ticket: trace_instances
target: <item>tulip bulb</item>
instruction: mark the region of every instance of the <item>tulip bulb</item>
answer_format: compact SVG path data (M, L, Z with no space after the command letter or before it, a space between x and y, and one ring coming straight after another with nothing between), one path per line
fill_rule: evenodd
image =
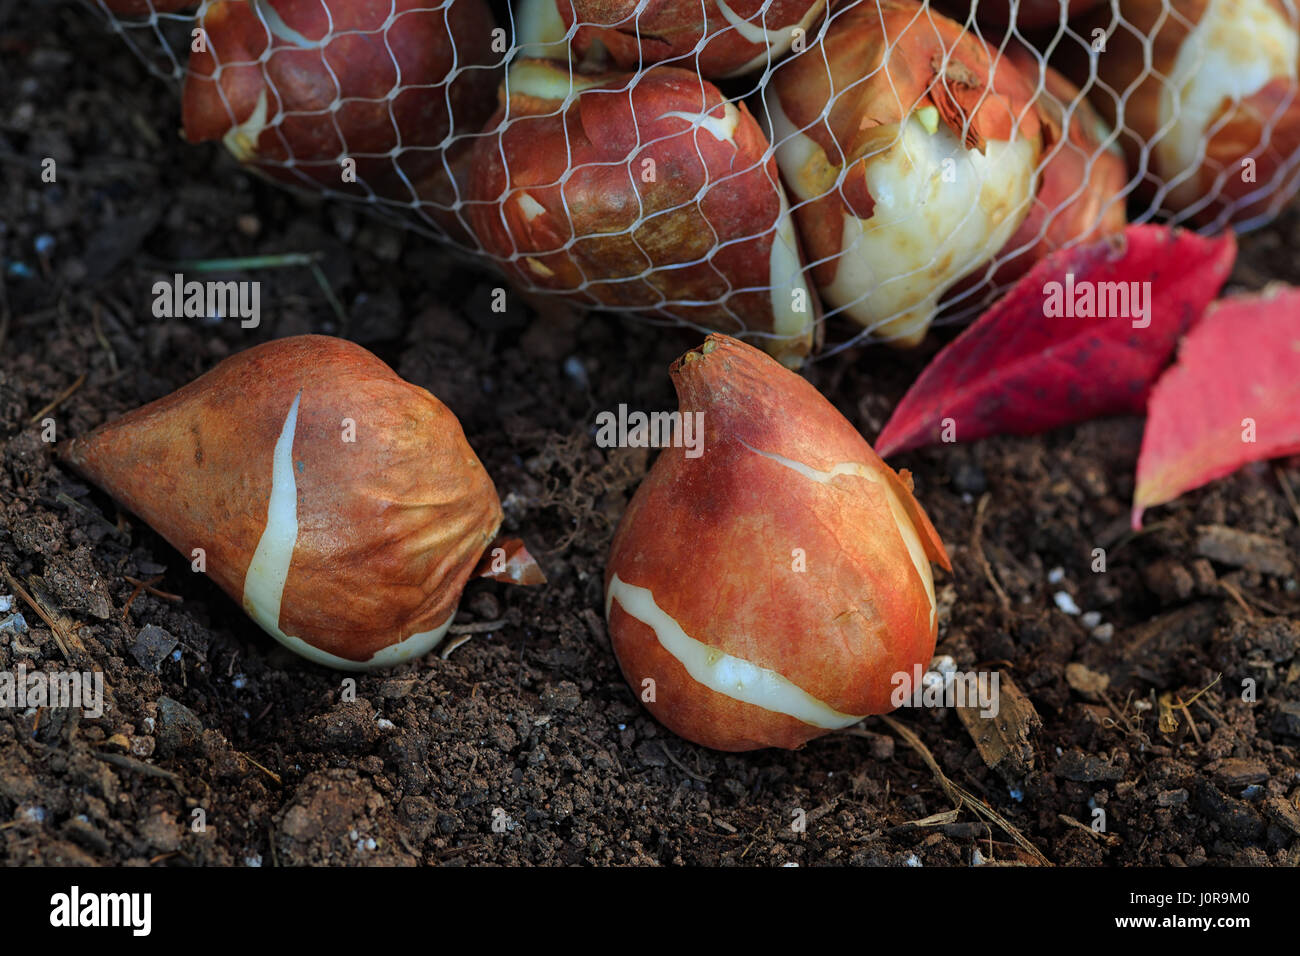
M1038 93L1034 104L1044 135L1037 190L1027 216L997 256L1000 262L991 280L996 287L1010 284L1051 253L1065 246L1122 232L1126 224L1125 195L1128 179L1123 153L1113 138L1111 130L1074 85L1052 68L1040 63L1036 54L1017 44L1003 52L1031 82L1037 81Z
M388 666L422 655L439 643L450 625L463 588L503 518L495 488L451 412L430 393L399 378L386 364L360 346L330 337L302 336L270 342L234 355L189 385L71 442L67 462L144 520L205 572L266 631L290 649L318 663L350 671ZM503 568L516 555L501 555Z
M393 201L411 202L416 194L413 183L440 170L445 140L477 132L494 108L501 55L491 50L494 19L484 0L395 0L378 3L346 0L218 0L205 8L201 22L206 46L192 54L183 90L183 129L189 142L220 140L236 158L283 182L365 194L367 190Z
M560 15L557 4L560 0L517 0L511 7L515 36L514 55L516 59L550 59L565 62L570 61L569 29Z
M796 365L810 349L819 314L818 304L805 282L799 244L767 141L744 105L727 101L716 87L687 70L658 66L639 74L583 74L550 60L525 60L511 65L504 104L490 124L493 132L478 139L473 156L467 217L481 248L499 261L520 286L589 305L648 313L708 327L756 332L783 361Z
M1108 122L1121 127L1131 170L1149 170L1168 190L1159 197L1166 208L1207 222L1217 218L1238 223L1277 212L1295 191L1300 150L1300 25L1294 5L1282 0L1121 0L1118 9L1123 23L1115 22L1108 7L1084 21L1080 32L1107 29L1106 50L1092 54L1100 84L1091 88L1092 99ZM1086 75L1088 65L1081 55L1072 66L1077 76Z
M781 64L764 94L764 115L784 180L795 202L794 216L825 305L841 311L882 338L908 346L922 339L947 288L988 261L1005 244L1029 213L1041 150L1040 124L1032 107L1035 92L1020 71L960 25L909 0L874 0L836 10L822 41Z
M721 79L750 73L777 61L796 44L808 40L825 9L827 0L648 0L542 0L555 6L565 31L577 24L571 44L578 57L606 56L622 69L633 70L659 62L696 70L705 79Z
M605 575L607 619L612 645L625 677L656 718L678 735L716 749L794 748L815 737L893 708L894 677L927 665L933 654L938 625L931 562L950 567L941 541L912 493L910 477L890 470L845 418L806 381L746 344L716 333L670 368L682 414L703 413L703 453L691 458L685 448L665 448L636 493L615 534Z

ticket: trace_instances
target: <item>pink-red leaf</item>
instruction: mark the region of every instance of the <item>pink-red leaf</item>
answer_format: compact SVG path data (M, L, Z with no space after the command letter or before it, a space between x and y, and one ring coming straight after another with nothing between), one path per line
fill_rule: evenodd
M1177 363L1153 386L1139 461L1132 519L1138 529L1144 508L1170 501L1182 493L1230 473L1248 462L1300 453L1300 289L1275 285L1261 294L1228 298L1212 305L1181 346Z
M943 436L945 420L951 419L956 440L969 441L996 434L1029 434L1099 416L1143 411L1150 387L1168 361L1180 336L1197 320L1224 283L1237 253L1231 233L1215 240L1165 226L1131 225L1120 236L1058 251L1031 270L1004 297L937 355L904 397L874 445L882 456L936 442ZM1126 310L1119 290L1131 293ZM1136 307L1145 301L1145 316Z

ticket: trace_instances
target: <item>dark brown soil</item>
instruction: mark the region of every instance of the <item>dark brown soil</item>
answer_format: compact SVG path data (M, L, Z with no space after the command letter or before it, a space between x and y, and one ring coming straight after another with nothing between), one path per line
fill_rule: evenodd
M53 618L67 647L21 598L28 632L0 631L0 668L102 668L112 704L102 720L47 709L0 711L0 863L207 864L969 864L973 862L1083 864L1300 864L1300 650L1299 519L1279 480L1300 490L1300 468L1252 467L1150 514L1143 535L1126 531L1141 420L1104 420L1034 438L951 445L901 458L954 558L954 574L941 578L940 649L964 668L996 669L1028 698L1027 747L991 770L953 710L900 712L947 777L1006 819L990 827L973 807L917 825L955 806L917 751L879 718L789 753L715 754L668 734L643 712L612 659L600 609L603 560L614 525L650 460L642 450L599 450L591 436L597 410L675 406L665 367L699 336L606 317L539 319L517 301L503 316L488 309L490 286L417 236L378 225L343 205L306 202L251 179L215 148L188 148L177 139L177 100L78 6L0 3L0 227L4 259L0 369L0 564ZM284 652L154 532L58 465L32 416L86 376L52 415L61 441L180 386L225 356L268 338L312 331L348 335L451 405L502 494L508 531L527 537L551 581L535 592L476 582L465 595L460 621L501 623L451 654L356 680L355 701L344 701L343 678ZM307 269L258 272L267 318L260 329L152 317L150 287L174 259L317 251L348 319L342 329ZM809 377L866 434L873 437L927 357L873 349L842 354L811 367ZM1234 282L1247 288L1297 275L1300 220L1295 215L1245 240ZM1268 536L1291 558L1290 571L1263 559L1272 552L1203 543L1207 524ZM178 603L139 591L127 579L152 580ZM42 158L57 159L58 184L40 184ZM1060 610L1058 591L1098 621ZM1092 571L1095 548L1106 549L1106 573Z

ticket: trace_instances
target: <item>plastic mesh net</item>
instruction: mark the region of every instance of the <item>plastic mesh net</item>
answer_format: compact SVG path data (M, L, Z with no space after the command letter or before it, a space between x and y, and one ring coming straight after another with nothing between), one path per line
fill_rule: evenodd
M208 0L88 0L155 73L178 86L186 138L219 141L241 162L275 181L361 203L471 254L524 291L757 338L792 366L812 351L872 338L914 344L932 324L969 319L1048 252L1154 218L1207 231L1258 227L1296 192L1300 149L1300 22L1292 0L681 0Z

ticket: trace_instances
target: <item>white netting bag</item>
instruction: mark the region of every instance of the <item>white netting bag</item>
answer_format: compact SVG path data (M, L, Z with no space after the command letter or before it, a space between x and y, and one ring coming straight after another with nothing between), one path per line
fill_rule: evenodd
M204 0L90 0L151 68L180 86L185 133L192 141L219 140L243 163L280 182L357 201L471 253L525 291L756 338L795 365L824 338L841 345L868 336L904 344L919 341L933 322L969 319L1047 252L1155 218L1211 231L1259 226L1296 192L1300 149L1300 21L1291 0L990 0L673 0Z

